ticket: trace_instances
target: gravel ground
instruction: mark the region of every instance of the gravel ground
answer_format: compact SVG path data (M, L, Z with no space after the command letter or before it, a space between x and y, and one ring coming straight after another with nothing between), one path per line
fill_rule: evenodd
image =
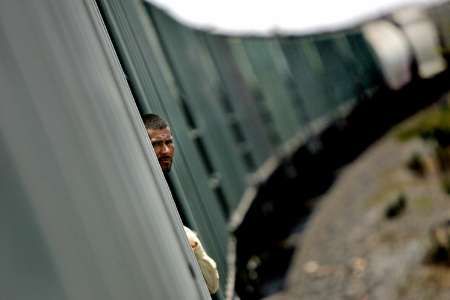
M341 171L339 177L327 194L323 196L301 237L289 271L285 290L266 299L271 300L302 299L312 300L357 299L365 300L424 299L450 299L450 267L443 265L431 264L425 261L431 247L429 232L431 226L450 217L450 198L441 188L438 171L432 157L430 147L419 139L401 143L391 134L380 140L356 160ZM415 174L405 166L414 153L419 153L426 161L426 174L422 177ZM398 216L388 219L385 215L388 206L402 206L399 201L400 195L404 195L406 200L404 208L398 208Z

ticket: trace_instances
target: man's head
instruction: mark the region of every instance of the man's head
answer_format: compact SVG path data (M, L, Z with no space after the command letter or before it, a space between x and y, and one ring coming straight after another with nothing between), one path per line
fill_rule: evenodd
M175 150L173 143L173 139L170 128L166 122L161 118L157 115L153 114L144 114L142 117L150 139L157 157L160 165L164 173L166 173L170 171Z

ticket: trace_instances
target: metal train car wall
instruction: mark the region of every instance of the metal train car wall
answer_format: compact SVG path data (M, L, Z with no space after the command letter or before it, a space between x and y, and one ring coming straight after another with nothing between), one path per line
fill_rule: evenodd
M415 107L405 99L428 86L437 93L447 87L450 44L449 3L425 12L411 10L338 32L303 36L235 37L217 35L183 26L152 4L139 0L44 1L28 4L7 0L0 3L0 120L1 186L0 299L208 299L209 295L181 227L182 222L197 231L208 252L217 262L221 280L216 299L230 299L235 295L236 261L250 253L247 249L270 240L268 232L276 226L264 217L265 211L296 208L295 200L263 193L269 179L279 172L295 181L295 192L301 195L303 182L297 177L308 164L300 155L327 152L345 153L346 140L330 143L327 133L362 124L352 121L353 114L362 105L389 111L399 107ZM141 121L140 113L155 112L168 120L174 134L177 153L167 186ZM376 128L381 120L374 117L370 120Z

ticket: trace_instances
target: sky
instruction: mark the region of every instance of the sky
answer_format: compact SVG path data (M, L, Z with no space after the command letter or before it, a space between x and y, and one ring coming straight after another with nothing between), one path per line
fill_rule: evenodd
M208 29L215 32L229 34L236 34L247 33L251 34L290 33L311 33L344 28L369 18L375 17L390 11L394 8L412 4L419 5L443 2L442 0L319 0L189 0L146 0L164 9L183 23L194 27Z

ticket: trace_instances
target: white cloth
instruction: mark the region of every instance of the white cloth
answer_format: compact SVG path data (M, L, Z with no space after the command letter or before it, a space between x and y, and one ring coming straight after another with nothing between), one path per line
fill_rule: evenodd
M210 257L205 252L201 243L195 232L188 228L189 227L184 226L185 231L188 239L201 270L203 276L209 291L212 294L216 293L219 288L219 276L216 264L214 260Z

